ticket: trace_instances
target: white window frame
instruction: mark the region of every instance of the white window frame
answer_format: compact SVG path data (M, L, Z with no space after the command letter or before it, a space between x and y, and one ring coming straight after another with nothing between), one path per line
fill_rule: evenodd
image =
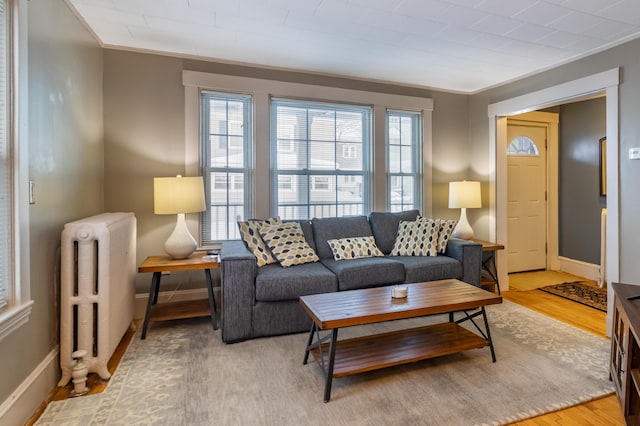
M385 116L387 108L422 112L424 129L423 162L423 188L432 188L431 158L432 144L431 125L432 121L433 101L430 97L393 94L382 91L360 90L305 83L295 83L278 79L270 79L188 70L183 70L182 75L185 100L185 174L196 175L200 172L200 104L199 91L204 90L250 94L254 100L253 113L253 132L254 136L252 180L253 190L250 217L265 218L272 214L273 209L271 168L268 159L270 155L270 99L275 96L282 98L303 98L353 105L367 105L373 107L372 128L373 145L371 155L372 186L370 192L372 211L384 211L386 207L387 180L385 170ZM432 193L428 190L423 198L422 214L428 216L432 214ZM188 214L186 220L196 236L199 224L198 215Z
M12 242L0 242L0 244L9 244L11 253L9 294L7 306L0 311L0 341L17 329L29 321L33 303L30 296L29 225L29 207L27 194L29 189L28 162L28 121L27 117L28 109L27 97L28 81L19 77L28 75L27 60L27 42L28 38L27 25L28 6L26 0L7 0L9 19L9 48L10 62L8 88L10 94L8 104L9 111L8 120L8 132L9 142L12 147L10 159L10 167L12 172L11 199L13 216L11 226Z
M211 173L233 173L224 190L228 192L237 189L240 185L240 181L235 174L243 174L242 184L244 188L243 212L240 220L245 220L250 216L251 194L253 190L251 176L252 170L252 148L253 144L252 135L252 109L253 101L250 95L204 90L200 91L201 110L200 114L201 118L201 151L200 155L201 173L204 179L205 189L205 198L207 202L207 210L200 215L199 228L200 246L213 246L222 241L239 238L238 230L233 224L231 218L227 218L227 225L226 238L218 239L209 238L209 233L212 228L212 224L206 221L211 215L210 209L212 205L210 194L217 186L217 182L210 179ZM243 167L234 166L220 167L210 166L210 148L208 141L210 129L208 125L209 117L205 111L205 98L209 96L230 101L241 101L249 103L245 117L243 145ZM228 125L224 134L229 135ZM228 140L226 148L232 146Z
M271 133L271 166L272 174L271 189L273 204L271 215L280 217L284 219L311 219L315 217L327 217L324 215L311 212L317 204L311 202L311 191L327 193L334 192L336 195L332 201L320 205L329 210L335 207L336 212L350 205L361 205L363 210L358 214L368 214L371 210L370 188L373 186L371 168L371 152L373 148L373 134L372 130L373 110L370 106L339 104L317 101L277 98L272 98L270 111ZM362 170L342 170L338 167L328 169L313 169L307 168L291 170L287 169L278 170L278 133L277 110L279 106L290 106L296 108L318 109L336 112L355 112L363 115L362 139ZM281 205L279 199L279 178L289 175L306 177L308 184L305 196L301 197L307 202L293 205L287 204ZM362 203L352 203L340 201L337 190L339 179L345 176L362 176ZM306 217L290 217L281 209L287 207L299 208L307 211ZM335 137L331 142L333 142L334 155L337 155L338 146L344 143ZM307 133L304 140L311 142L311 136ZM333 177L335 184L330 184ZM285 128L285 133L289 134L288 129ZM284 149L279 152L290 152ZM355 214L353 211L345 214ZM298 191L305 191L302 187Z
M398 203L392 203L391 194L392 190L391 183L393 177L403 177L408 176L413 177L413 205L409 208L414 209L419 209L423 204L422 196L423 192L423 153L424 137L423 133L424 123L424 119L421 112L392 109L387 109L385 123L386 135L385 139L386 153L387 191L387 210L392 211L392 207ZM413 121L412 131L413 139L410 145L413 149L412 164L412 172L391 172L389 159L390 157L390 134L389 119L391 115L403 117L411 117ZM406 209L409 205L402 202L400 205L402 210Z

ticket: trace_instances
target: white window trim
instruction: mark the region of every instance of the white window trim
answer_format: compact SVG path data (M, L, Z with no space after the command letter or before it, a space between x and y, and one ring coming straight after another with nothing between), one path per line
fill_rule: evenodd
M13 80L10 88L14 94L12 107L13 111L11 126L14 150L14 185L13 190L15 219L13 228L14 240L13 248L14 258L12 275L13 279L11 302L12 306L0 313L0 341L17 329L28 322L32 308L33 302L30 298L29 224L28 187L29 183L28 166L28 81L19 77L28 75L27 60L28 55L27 48L28 33L27 26L27 19L28 9L27 0L15 0L12 5L13 51Z
M253 185L252 216L260 218L269 216L272 209L270 197L271 189L270 161L255 161L255 159L269 158L270 154L270 96L282 98L307 99L337 103L369 105L373 107L373 145L371 173L371 207L373 211L384 211L386 207L386 197L385 149L385 118L387 109L421 111L423 115L423 188L432 188L431 160L432 148L431 126L432 122L433 100L429 98L399 95L305 84L185 70L182 75L185 88L185 172L190 175L198 173L199 169L200 142L199 133L199 90L206 90L250 94L253 98ZM423 199L423 215L428 216L432 214L431 191L427 191ZM191 229L197 229L197 214L188 222Z

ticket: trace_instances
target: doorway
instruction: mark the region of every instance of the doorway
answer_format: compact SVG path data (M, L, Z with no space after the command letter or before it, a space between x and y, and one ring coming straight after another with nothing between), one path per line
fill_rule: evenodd
M507 227L506 219L507 161L506 157L507 141L507 118L523 112L533 111L574 100L587 99L598 94L606 94L607 144L606 148L608 215L606 226L606 255L607 259L606 282L611 283L619 280L619 249L618 245L619 235L619 214L618 207L619 199L618 172L619 147L618 145L619 127L618 101L619 67L603 72L491 104L488 106L490 149L490 210L489 215L490 237L500 243L506 243ZM498 275L501 283L507 281L506 253L498 253ZM611 334L613 302L612 292L609 287L607 323L607 335ZM557 211L557 206L549 206L550 211ZM549 194L551 201L554 194Z

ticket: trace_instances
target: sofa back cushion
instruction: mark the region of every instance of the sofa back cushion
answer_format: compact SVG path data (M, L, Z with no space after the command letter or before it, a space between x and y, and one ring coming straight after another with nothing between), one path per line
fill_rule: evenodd
M393 248L397 233L400 221L415 221L419 214L419 209L393 213L387 212L372 212L369 217L370 226L374 236L377 245L384 254L389 254Z
M333 253L327 241L333 239L338 239L352 237L361 237L373 235L372 231L366 216L349 216L347 217L316 218L312 219L312 224L317 254L320 259L329 258L333 259Z

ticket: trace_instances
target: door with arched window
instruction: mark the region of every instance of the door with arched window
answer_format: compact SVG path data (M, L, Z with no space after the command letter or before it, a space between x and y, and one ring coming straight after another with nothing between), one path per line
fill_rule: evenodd
M508 272L520 272L546 268L547 223L546 212L546 175L546 127L530 126L508 124L507 129L508 142L507 157L508 178L507 187L507 238Z

